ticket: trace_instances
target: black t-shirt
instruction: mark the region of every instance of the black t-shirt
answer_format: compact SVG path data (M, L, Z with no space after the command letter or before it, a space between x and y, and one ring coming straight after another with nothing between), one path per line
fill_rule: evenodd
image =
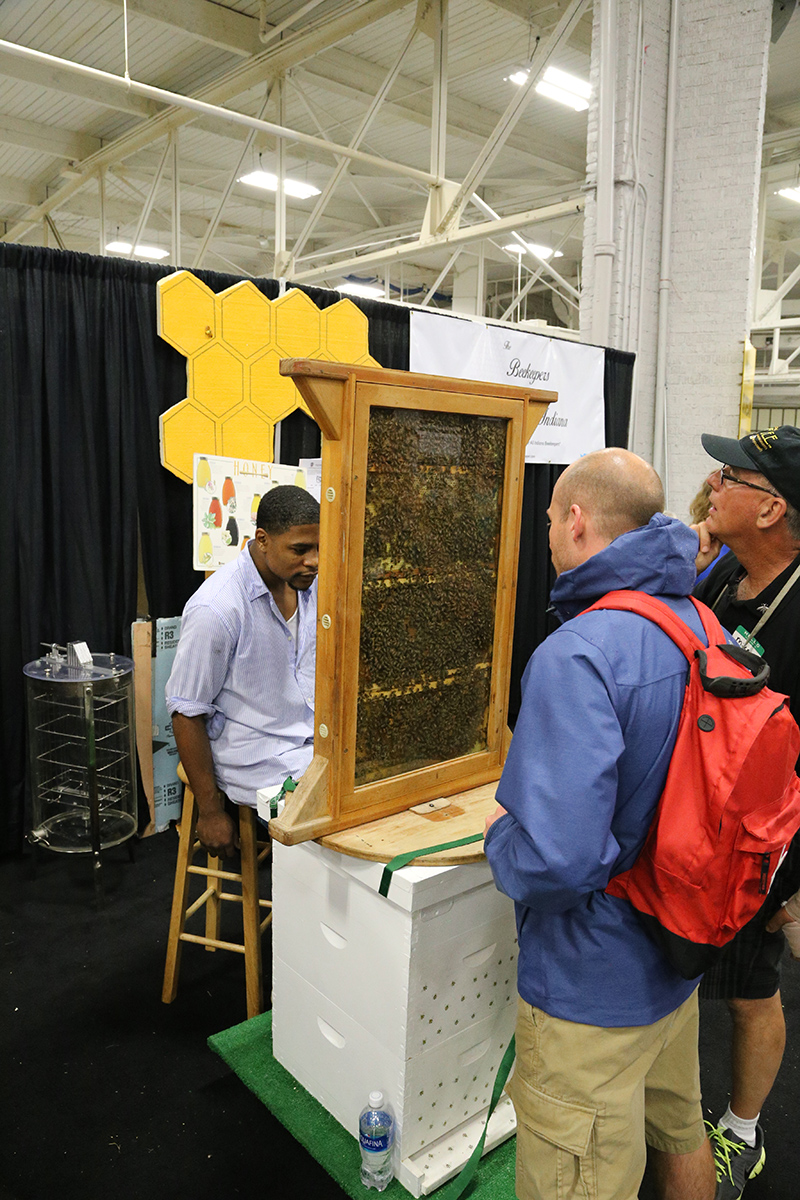
M789 696L790 710L800 725L800 578L756 635L770 668L769 688ZM714 611L723 627L733 633L740 625L749 633L800 564L800 555L755 598L743 601L736 598L736 589L746 571L730 551L695 589L694 595ZM795 836L790 854L782 867L770 893L771 899L784 900L800 887L800 837Z
M736 589L746 571L730 551L695 589L694 596L713 609L723 626L732 633L741 625L749 633L800 564L800 555L755 598L743 601L736 598ZM770 667L769 687L789 696L791 711L800 725L800 578L755 637L764 650L764 656Z

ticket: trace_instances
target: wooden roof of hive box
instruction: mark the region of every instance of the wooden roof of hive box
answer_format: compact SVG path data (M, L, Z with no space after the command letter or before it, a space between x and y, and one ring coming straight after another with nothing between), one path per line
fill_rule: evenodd
M398 822L355 839L336 835L423 805L422 812L408 814L408 826L426 829L426 817L437 820L433 842L445 842L448 806L432 810L429 802L452 796L461 828L467 810L472 832L477 832L492 798L484 786L498 780L508 746L507 711L526 444L555 392L305 359L282 360L281 373L292 378L323 433L314 759L279 817L269 822L271 835L287 846L315 838L344 851L378 859L391 858L405 838ZM468 858L480 857L472 846Z

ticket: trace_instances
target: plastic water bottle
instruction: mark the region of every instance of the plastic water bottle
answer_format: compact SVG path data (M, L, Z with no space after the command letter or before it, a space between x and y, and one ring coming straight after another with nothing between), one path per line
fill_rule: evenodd
M379 1091L370 1093L368 1105L362 1110L359 1120L359 1136L362 1162L360 1176L365 1187L383 1191L393 1178L392 1153L394 1138L394 1117L390 1106L384 1102L383 1094Z

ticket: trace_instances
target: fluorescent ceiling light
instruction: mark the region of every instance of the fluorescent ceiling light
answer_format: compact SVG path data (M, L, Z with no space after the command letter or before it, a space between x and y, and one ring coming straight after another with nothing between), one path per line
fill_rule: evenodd
M384 298L384 289L373 285L369 285L352 282L346 282L336 286L336 290L341 293L355 295L364 298Z
M552 248L543 245L531 243L526 243L527 247L541 258L547 259L552 256L559 257L563 257L563 253L559 251L554 252ZM513 242L503 246L503 249L511 253L523 254L524 248L519 242Z
M238 178L237 182L246 184L266 190L276 192L278 184L277 178L275 174L261 170L255 170ZM305 182L284 178L284 190L287 195L302 199L306 199L319 194L321 190Z
M170 251L158 247L154 247L141 244L137 244L134 251L135 256L148 258L161 259L168 257ZM120 254L130 254L131 250L131 244L123 241L114 241L106 244L105 249L111 253Z
M537 93L549 97L578 111L587 110L591 91L589 83L554 67L548 67L535 89Z
M536 84L535 91L579 111L587 109L591 92L590 83L550 65L545 71L540 81ZM509 76L508 80L520 86L525 83L529 75L529 70L520 70Z
M780 189L777 194L783 197L794 201L800 204L800 187L796 188L788 188Z

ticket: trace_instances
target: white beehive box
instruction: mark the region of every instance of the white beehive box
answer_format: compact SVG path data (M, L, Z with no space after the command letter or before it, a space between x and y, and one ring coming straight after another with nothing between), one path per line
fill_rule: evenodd
M513 1033L516 1009L516 938L512 903L496 891L487 863L447 868L409 867L395 874L387 899L377 894L383 865L355 859L310 843L290 848L273 844L273 1037L275 1058L355 1136L359 1112L371 1090L381 1088L394 1107L397 1120L395 1163L396 1176L415 1195L425 1194L459 1171L481 1132L498 1065ZM487 1149L514 1131L513 1108L505 1097L491 1120Z

